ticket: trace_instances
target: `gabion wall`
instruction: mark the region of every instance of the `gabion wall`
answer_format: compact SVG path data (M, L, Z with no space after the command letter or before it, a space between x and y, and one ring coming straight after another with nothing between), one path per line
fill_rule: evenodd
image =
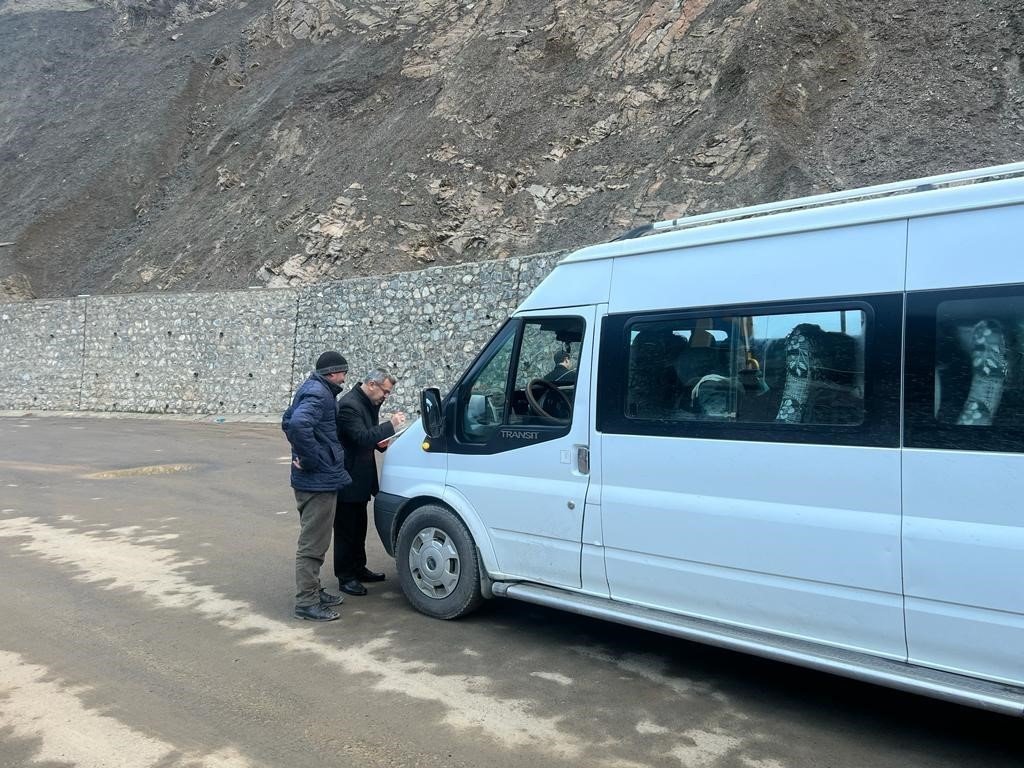
M295 348L298 381L311 369L316 358L324 349L335 348L345 355L351 366L346 388L361 380L374 367L383 367L400 379L394 394L381 413L400 408L409 412L418 411L418 393L424 386L438 386L445 392L513 310L554 265L554 260L537 257L438 268L377 278L368 278L306 288L300 295Z
M88 298L81 410L163 413L266 413L276 410L290 393L297 307L295 290L250 290L246 291L187 294L147 294Z
M0 304L0 410L70 410L189 414L271 414L281 412L322 351L331 348L341 351L351 363L347 387L356 384L372 367L385 367L400 379L387 410L418 411L418 393L423 386L438 386L445 392L520 301L550 272L560 255L546 254L532 257L436 268L375 278L356 279L301 288L181 294L139 294Z
M0 304L0 409L73 410L79 408L83 358L83 344L86 325L86 302L82 299L26 302L14 304Z

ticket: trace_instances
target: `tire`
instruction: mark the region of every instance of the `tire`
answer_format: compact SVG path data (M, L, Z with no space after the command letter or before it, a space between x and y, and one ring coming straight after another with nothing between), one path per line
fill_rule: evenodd
M477 608L483 600L480 588L479 556L471 535L461 520L447 508L439 505L426 505L415 510L403 523L399 532L396 549L396 563L402 590L415 609L431 617L448 620L465 616Z

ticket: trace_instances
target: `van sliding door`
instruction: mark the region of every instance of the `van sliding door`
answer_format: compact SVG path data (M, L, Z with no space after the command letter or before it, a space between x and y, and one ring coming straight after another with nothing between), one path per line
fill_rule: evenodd
M906 656L900 553L899 380L907 222L893 222L725 243L617 259L608 316L602 330L596 425L602 441L601 505L607 574L612 599L903 660Z

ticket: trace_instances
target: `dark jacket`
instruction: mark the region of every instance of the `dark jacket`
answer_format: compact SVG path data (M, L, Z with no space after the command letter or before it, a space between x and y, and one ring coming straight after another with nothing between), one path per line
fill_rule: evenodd
M577 372L575 368L570 369L560 365L556 365L544 378L553 383L566 385L575 383Z
M351 478L345 467L344 453L337 434L335 399L341 389L315 372L296 390L291 406L282 415L282 428L292 446L292 459L299 459L301 470L292 464L291 473L291 485L294 489L311 492L335 491L351 483Z
M365 502L379 492L379 487L374 450L377 443L393 435L396 431L390 422L379 423L379 406L374 405L358 385L339 399L337 412L338 432L345 454L345 466L352 478L352 483L339 493L339 500L347 502Z

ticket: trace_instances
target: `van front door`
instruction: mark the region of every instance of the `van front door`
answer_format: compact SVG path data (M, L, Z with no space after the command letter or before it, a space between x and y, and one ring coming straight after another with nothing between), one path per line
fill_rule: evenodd
M460 384L449 403L450 425L448 490L462 497L487 529L497 562L497 576L579 588L584 505L589 481L588 453L591 355L595 311L592 306L536 312L511 320Z

